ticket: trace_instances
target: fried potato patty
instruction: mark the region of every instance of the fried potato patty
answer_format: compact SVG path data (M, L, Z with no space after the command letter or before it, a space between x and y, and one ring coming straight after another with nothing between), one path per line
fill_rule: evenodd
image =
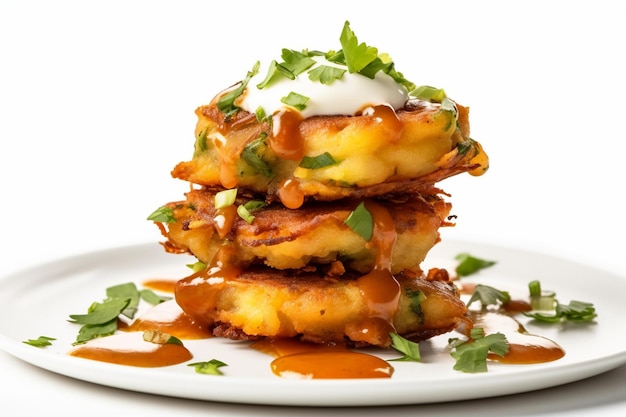
M332 265L335 270L351 269L361 272L371 271L375 264L378 249L349 227L345 221L358 204L358 200L312 203L294 211L276 203L254 211L254 218L251 224L236 214L234 206L229 212L214 208L215 191L205 189L189 191L186 195L186 200L167 204L172 213L174 221L164 224L163 229L169 245L190 253L206 264L214 264L218 261L241 267L259 263L278 269L296 269L319 264ZM417 270L428 252L439 240L439 227L451 224L446 220L452 206L437 195L424 196L416 195L404 201L378 201L391 215L395 227L396 239L391 254L393 274L404 270ZM244 204L248 199L240 198L235 205ZM224 228L224 222L232 222L231 227Z
M267 194L270 198L280 199L287 207L296 208L307 199L328 200L363 196L374 197L390 190L380 185L415 181L419 184L430 185L449 176L464 172L480 175L488 168L488 159L480 145L469 137L468 108L456 104L456 111L442 108L439 104L415 100L409 101L405 107L397 112L385 105L356 116L317 116L290 123L264 120L260 123L254 115L241 110L229 120L215 107L219 94L210 104L197 109L196 139L193 157L190 161L181 162L172 170L172 176L198 185L248 188L251 192ZM290 144L276 144L276 125L292 125L292 130L283 140ZM284 150L289 146L296 149Z
M201 272L179 281L176 287L176 300L183 310L200 322L209 326L217 336L241 340L255 340L265 337L292 337L319 343L344 343L354 346L390 346L390 337L384 326L378 331L365 325L377 316L371 311L372 300L363 289L358 276L337 278L314 272L288 272L262 267L248 269L242 272L234 270ZM453 284L447 280L446 270L438 270L433 274L416 277L401 273L395 275L400 293L395 312L391 320L390 330L417 342L450 331L467 322L465 305L460 299ZM427 279L434 276L438 279Z

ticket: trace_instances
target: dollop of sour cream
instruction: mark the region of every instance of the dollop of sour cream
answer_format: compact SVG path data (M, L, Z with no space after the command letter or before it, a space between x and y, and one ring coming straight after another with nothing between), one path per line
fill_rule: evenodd
M369 106L385 104L392 106L396 110L402 108L406 103L409 97L408 90L383 71L378 71L373 79L357 73L349 73L346 67L326 60L322 58L316 58L317 63L294 79L282 78L261 89L256 86L265 79L267 68L261 66L258 73L251 78L239 106L248 112L255 113L259 107L264 109L266 115L271 115L287 106L281 100L292 92L309 98L304 109L299 110L304 118L326 115L355 115ZM330 84L323 84L319 81L311 81L307 72L321 65L332 66L346 70L341 79L336 79Z

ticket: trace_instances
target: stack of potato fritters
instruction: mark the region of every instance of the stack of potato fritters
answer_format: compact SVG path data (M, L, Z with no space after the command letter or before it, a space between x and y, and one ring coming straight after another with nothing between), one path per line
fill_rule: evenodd
M427 101L412 99L398 112L387 106L375 106L355 116L317 116L282 124L284 131L277 135L276 126L241 109L234 115L224 115L217 106L222 92L208 105L198 108L194 158L176 165L171 175L192 184L184 200L164 205L168 217L157 221L167 241L162 244L170 252L191 253L206 267L177 283L176 300L184 311L210 327L215 335L242 340L254 340L265 337L293 337L320 343L340 343L352 346L389 346L391 332L417 341L450 331L466 321L466 309L444 269L424 271L420 267L429 250L439 241L439 228L449 224L451 206L436 182L465 171L478 176L488 168L487 158L479 144L469 137L468 109L455 103L452 109Z

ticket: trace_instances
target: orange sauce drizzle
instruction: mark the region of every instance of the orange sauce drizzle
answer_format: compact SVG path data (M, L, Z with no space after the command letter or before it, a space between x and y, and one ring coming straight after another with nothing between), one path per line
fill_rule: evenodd
M231 230L235 220L237 216L237 208L234 204L222 208L216 209L216 213L214 217L214 222L215 228L218 233L219 237L223 239Z
M135 320L129 325L119 324L118 329L130 332L138 331L155 330L172 335L180 339L202 339L212 337L206 326L202 325L190 316L181 310L175 300L171 300L162 303L151 308Z
M203 317L209 317L208 310L213 308L216 304L216 300L226 281L236 278L242 271L234 265L218 263L217 265L195 273L187 277L177 281L175 289L175 299L183 311L187 312L204 325L208 324L201 321Z
M299 189L299 181L295 178L282 181L278 189L278 195L283 205L288 208L293 209L297 209L303 204L304 200L304 196L303 192Z
M507 315L494 312L476 314L473 318L475 327L482 327L486 334L499 332L505 335L509 344L509 352L502 357L494 354L489 354L489 359L503 363L512 364L533 364L553 361L562 358L565 354L564 350L555 342L551 340L541 336L528 333L524 327L516 320L512 317Z
M147 288L158 291L169 293L174 293L175 286L177 280L159 279L153 279L142 282L142 285Z
M381 123L385 130L384 137L391 143L396 143L400 138L403 129L403 125L392 106L388 105L379 105L367 107L360 113L364 116L368 116L374 119L376 123Z
M347 333L354 340L387 341L390 333L395 331L393 320L398 308L401 292L401 287L391 272L391 264L392 252L397 236L393 219L387 209L371 200L369 200L364 204L373 217L374 225L374 232L371 241L367 244L376 247L376 255L375 266L369 273L358 278L357 283L368 302L369 318L364 322L348 326Z
M344 346L334 345L326 345L302 342L292 339L264 339L252 344L251 347L275 357L270 366L273 373L278 376L291 378L295 377L303 379L330 379L359 378L390 378L395 370L388 362L375 356L360 352L351 351Z
M193 356L183 345L177 344L158 344L147 342L142 340L143 332L139 333L129 333L125 336L120 334L99 338L82 345L70 352L71 356L79 357L103 362L140 367L163 367L178 364L190 360Z
M279 158L298 161L304 156L303 144L303 139L300 132L300 125L303 120L302 115L298 112L289 108L285 108L275 113L272 118L273 128L272 134L269 139L269 144L273 151Z

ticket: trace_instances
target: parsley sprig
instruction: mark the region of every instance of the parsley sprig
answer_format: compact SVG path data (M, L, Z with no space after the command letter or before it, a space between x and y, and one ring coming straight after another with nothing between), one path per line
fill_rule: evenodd
M229 365L225 363L216 359L212 359L204 362L197 362L189 364L186 366L194 367L196 372L196 373L208 375L223 375L223 372L219 368Z
M470 335L470 339L464 340L457 338L453 338L449 339L449 347L452 349L450 354L456 361L453 369L463 372L470 373L487 372L487 359L490 352L502 357L509 351L509 345L504 335L500 333L485 335L483 328L472 328Z
M171 298L159 296L151 290L146 289L138 290L135 284L131 282L110 287L106 289L107 298L100 302L93 302L89 307L86 314L71 314L69 322L82 325L75 340L74 345L81 344L93 339L114 334L118 327L118 316L123 315L130 319L133 319L138 307L141 298L152 304L157 304Z

